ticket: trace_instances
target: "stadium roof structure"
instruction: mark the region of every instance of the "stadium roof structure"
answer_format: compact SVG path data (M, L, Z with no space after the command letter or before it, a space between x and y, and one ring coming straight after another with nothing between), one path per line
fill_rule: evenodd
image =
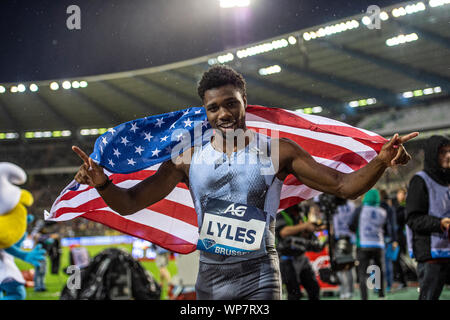
M449 99L450 89L450 0L431 0L420 2L416 1L403 3L381 9L380 13L364 13L326 24L308 28L242 47L177 63L144 69L70 79L56 79L27 83L0 83L0 141L23 141L27 139L43 138L80 137L84 135L98 135L108 128L133 119L201 105L197 92L197 84L203 72L216 63L225 63L243 74L247 82L248 103L297 110L329 117L350 123L364 115L397 107L402 113L412 106L425 106ZM447 122L445 129L450 128L450 118ZM417 122L417 130L422 125Z

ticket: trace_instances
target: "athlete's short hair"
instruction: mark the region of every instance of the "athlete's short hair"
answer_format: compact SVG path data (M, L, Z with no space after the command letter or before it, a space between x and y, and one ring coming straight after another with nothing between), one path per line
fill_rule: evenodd
M211 89L218 88L225 85L232 85L236 87L240 92L242 97L246 97L246 83L242 75L229 66L223 65L214 65L204 73L199 83L197 88L198 94L203 102L204 96L206 91Z

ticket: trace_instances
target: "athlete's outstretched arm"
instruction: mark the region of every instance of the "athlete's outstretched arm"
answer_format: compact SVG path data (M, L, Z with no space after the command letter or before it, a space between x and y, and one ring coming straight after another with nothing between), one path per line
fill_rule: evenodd
M84 162L75 176L75 180L79 183L83 184L87 184L93 187L101 187L97 190L108 206L115 211L122 215L130 215L155 203L163 199L175 188L178 183L183 181L185 176L183 171L170 160L161 164L157 172L129 189L119 187L110 182L104 189L100 186L103 186L108 182L108 178L104 173L102 167L98 165L79 148L73 145L72 149Z
M411 158L404 148L402 144L407 141L417 136L419 132L414 132L401 137L397 134L390 140L384 144L380 152L375 158L362 168L351 173L342 173L319 163L314 160L311 155L291 140L284 139L280 139L280 168L284 174L293 174L298 179L306 185L314 189L348 199L355 199L359 196L367 192L378 180L387 168L393 166L406 164Z

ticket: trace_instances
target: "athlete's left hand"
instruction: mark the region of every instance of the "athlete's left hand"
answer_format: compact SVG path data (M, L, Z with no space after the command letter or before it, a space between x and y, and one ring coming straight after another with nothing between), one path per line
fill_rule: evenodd
M397 132L392 138L392 139L385 143L382 148L379 154L378 153L378 158L384 162L388 167L399 165L404 165L408 163L411 157L403 146L403 142L404 143L418 136L420 132L413 132L404 136L400 137Z

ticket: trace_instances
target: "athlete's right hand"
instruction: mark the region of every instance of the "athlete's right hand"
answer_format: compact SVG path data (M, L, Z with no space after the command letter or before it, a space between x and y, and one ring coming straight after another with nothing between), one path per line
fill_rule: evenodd
M72 150L84 161L83 165L81 166L75 176L76 181L81 184L86 184L92 187L100 186L104 184L108 178L105 174L102 167L95 163L92 158L88 157L86 153L76 146L72 146Z

